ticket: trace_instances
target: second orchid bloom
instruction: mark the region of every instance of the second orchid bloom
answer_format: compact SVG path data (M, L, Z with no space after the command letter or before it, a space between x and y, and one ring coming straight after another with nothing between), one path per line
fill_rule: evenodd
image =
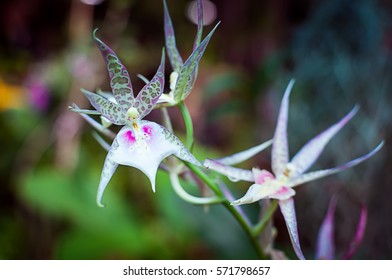
M245 170L229 166L229 165L238 163L249 158L257 153L271 144L271 141L237 154L225 158L214 160L207 159L204 163L205 166L222 174L227 176L233 180L242 180L254 182L243 197L232 202L233 205L238 205L256 202L262 199L277 199L279 202L279 206L284 217L295 253L300 259L304 259L298 236L297 224L293 196L296 194L293 188L301 184L321 178L344 170L354 166L371 157L384 146L382 142L373 150L367 154L342 165L334 168L305 173L310 168L320 155L326 145L330 140L358 111L358 107L354 107L344 118L321 133L304 145L302 149L289 161L288 143L287 136L287 127L289 103L289 98L294 82L293 79L289 84L282 100L277 123L272 143L272 173L266 170L261 170L257 168L253 168L253 170Z

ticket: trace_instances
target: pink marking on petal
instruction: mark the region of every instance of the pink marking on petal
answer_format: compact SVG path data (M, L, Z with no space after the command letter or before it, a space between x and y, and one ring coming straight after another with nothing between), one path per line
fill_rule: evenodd
M271 180L276 178L269 172L265 170L261 170L255 177L255 181L256 183L261 185L262 184L266 181Z
M281 200L286 200L294 196L295 195L295 191L292 188L284 186L281 186L277 191L270 195L268 196L271 198Z
M129 142L134 143L136 140L136 138L134 134L130 129L129 131L127 131L124 135L127 142Z
M145 126L142 128L143 132L150 136L152 135L152 129L153 131L152 127L145 125L147 126Z

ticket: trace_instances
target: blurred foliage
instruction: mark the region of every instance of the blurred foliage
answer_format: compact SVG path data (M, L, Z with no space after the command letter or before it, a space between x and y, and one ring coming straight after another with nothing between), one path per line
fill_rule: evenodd
M95 196L105 153L91 137L91 128L77 115L66 110L73 101L86 108L87 102L79 91L81 87L91 90L110 88L103 62L91 39L91 29L99 27L100 35L117 53L129 70L136 92L144 83L135 77L139 73L151 78L157 66L163 41L163 9L160 0L134 1L107 0L96 6L88 6L77 0L50 1L46 0L5 0L0 2L0 140L1 150L0 173L0 259L247 259L256 257L244 233L222 206L212 206L207 209L187 204L176 196L165 173L158 172L157 193L152 193L146 178L142 173L131 168L119 168L109 185L104 197L107 207L102 209L95 205ZM291 156L310 138L338 120L356 104L361 106L359 113L327 147L316 167L325 168L339 164L370 151L382 138L387 144L377 156L350 171L298 188L296 203L300 237L306 257L313 254L318 230L332 194L337 193L340 199L336 214L336 247L345 249L354 232L359 211L358 200L367 204L369 212L368 227L356 258L392 259L392 206L388 199L392 197L391 152L391 90L392 6L390 1L305 0L256 1L216 0L217 20L222 20L203 57L194 91L186 100L195 123L196 157L200 159L227 154L242 150L272 137L278 108L285 87L292 76L296 79L290 104L289 135ZM167 0L175 28L179 51L186 58L191 50L196 27L185 16L188 0ZM278 230L277 247L290 254L292 250L282 217L278 212L274 219ZM243 166L269 168L269 150ZM177 111L174 107L170 112L175 129L181 134L185 129ZM228 185L237 196L242 195L249 185L239 183ZM254 220L258 214L257 204L243 207ZM150 117L160 122L160 112L153 112ZM188 185L190 191L199 192L194 186ZM211 28L214 23L205 27L205 35Z

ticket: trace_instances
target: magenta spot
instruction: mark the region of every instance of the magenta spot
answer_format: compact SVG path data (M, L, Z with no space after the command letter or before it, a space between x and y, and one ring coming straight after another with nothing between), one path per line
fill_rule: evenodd
M274 194L279 195L283 195L287 193L287 191L288 193L290 189L287 187L283 186Z
M152 132L152 128L151 127L146 125L147 126L145 126L142 128L144 133L145 133L150 136L151 136Z
M132 131L130 130L126 132L124 136L125 136L126 141L129 142L134 143L136 139Z
M257 175L256 179L255 177L255 182L258 184L262 184L268 179L272 180L273 179L275 178L271 173L265 170L261 170Z

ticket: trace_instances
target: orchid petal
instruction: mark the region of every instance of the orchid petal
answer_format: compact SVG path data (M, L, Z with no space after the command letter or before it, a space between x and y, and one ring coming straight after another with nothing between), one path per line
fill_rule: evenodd
M137 77L142 80L146 85L147 83L148 85L149 81L145 76L141 74L137 74Z
M283 186L276 184L276 181L270 181L263 184L254 184L251 186L243 197L231 203L233 205L237 205L253 203L262 199L269 198L277 199L283 201L288 199L295 195L295 191L293 189Z
M80 112L81 116L91 125L100 132L104 134L106 136L113 139L115 138L115 134L110 130L106 128L101 124L96 121L96 120L92 118L88 115L82 112ZM75 112L81 111L85 111L80 109L76 104L73 104L73 108L75 109Z
M172 145L176 147L176 151L173 154L177 157L183 160L191 163L197 166L201 167L202 165L190 152L178 138L171 132L166 128L162 126L159 125L162 133L166 141Z
M221 162L209 159L206 159L203 164L207 169L210 169L228 177L231 181L237 181L241 180L245 181L254 182L254 176L252 172L252 171L233 167L226 165L222 164Z
M344 126L357 112L359 108L358 106L355 106L346 116L337 123L318 135L314 138L305 144L301 150L294 156L291 162L293 169L290 175L294 177L298 175L303 174L306 170L310 168L312 164L316 161L326 145L335 134L341 130Z
M165 58L165 54L163 49L162 51L161 62L159 67L156 73L152 79L144 86L136 98L135 102L135 106L139 113L139 119L143 118L150 113L157 102L160 96L162 95L164 86L164 76Z
M272 144L272 139L261 144L248 149L244 151L240 152L234 154L223 158L215 159L215 161L218 161L223 164L228 165L232 165L237 164L246 160L252 157L258 153L262 151L268 147Z
M80 109L74 102L71 106L68 106L68 109L73 112L81 114L92 115L101 115L101 113L95 110L84 109Z
M164 24L165 42L170 62L174 71L179 72L183 64L182 58L181 57L176 46L176 41L173 27L169 12L167 6L166 2L167 1L163 0L164 8Z
M290 179L289 183L288 184L289 187L294 187L301 184L321 178L327 176L331 175L335 173L340 172L347 169L352 167L366 160L371 157L383 147L384 141L382 141L377 147L367 154L342 165L334 168L306 173L301 175L296 178Z
M327 214L324 219L319 231L317 241L316 255L316 259L332 260L335 256L334 232L334 217L336 206L337 201L336 197L333 197L330 202Z
M272 169L276 177L279 177L284 171L288 162L289 154L288 150L287 131L287 127L289 104L289 96L292 88L294 84L294 80L291 80L287 87L281 103L277 124L274 135L272 147Z
M175 100L178 101L184 100L190 93L193 87L197 77L197 71L200 60L203 55L208 44L214 32L220 23L219 21L218 23L213 29L206 37L197 47L186 61L180 71L174 93Z
M103 97L109 101L113 103L118 105L117 101L114 96L112 92L108 92L100 90L97 90L97 94Z
M193 50L195 50L200 43L201 42L203 27L203 6L202 4L203 0L198 0L197 3L198 15L198 19L197 32L194 43Z
M298 235L297 224L295 209L293 197L289 199L279 201L279 206L285 220L286 224L294 250L296 254L299 259L304 260L305 258L303 254L301 249Z
M97 204L101 207L105 207L104 206L101 201L102 199L103 194L111 178L116 170L118 166L118 163L114 162L113 159L113 151L117 148L117 144L118 143L114 142L111 147L105 160L103 169L102 171L98 189L97 194L96 200Z
M367 218L367 209L365 205L361 205L360 219L359 220L357 228L356 233L353 240L350 243L349 247L345 253L343 257L343 259L351 259L357 248L361 242L363 238L366 226Z
M275 179L275 177L270 172L266 170L262 170L255 168L253 168L252 171L254 175L255 180L255 184L256 183L260 185L263 184L268 181Z
M174 154L184 160L200 166L200 163L190 154L179 140L172 134L156 123L147 121L140 121L137 131L129 127L123 127L117 135L115 141L117 144L117 148L113 150L113 155L112 160L118 164L132 166L142 171L150 180L153 191L155 192L155 179L157 170L162 160L170 155Z
M113 50L97 37L96 34L97 29L95 29L93 33L93 37L96 42L97 46L98 46L106 64L110 79L110 84L113 91L113 94L118 103L124 110L128 110L129 108L133 106L134 96L131 81L128 72L122 63Z
M116 104L111 102L103 97L97 94L88 91L83 89L81 89L81 90L86 97L90 102L92 106L111 122L118 125L124 125L125 123L125 115L120 106Z

